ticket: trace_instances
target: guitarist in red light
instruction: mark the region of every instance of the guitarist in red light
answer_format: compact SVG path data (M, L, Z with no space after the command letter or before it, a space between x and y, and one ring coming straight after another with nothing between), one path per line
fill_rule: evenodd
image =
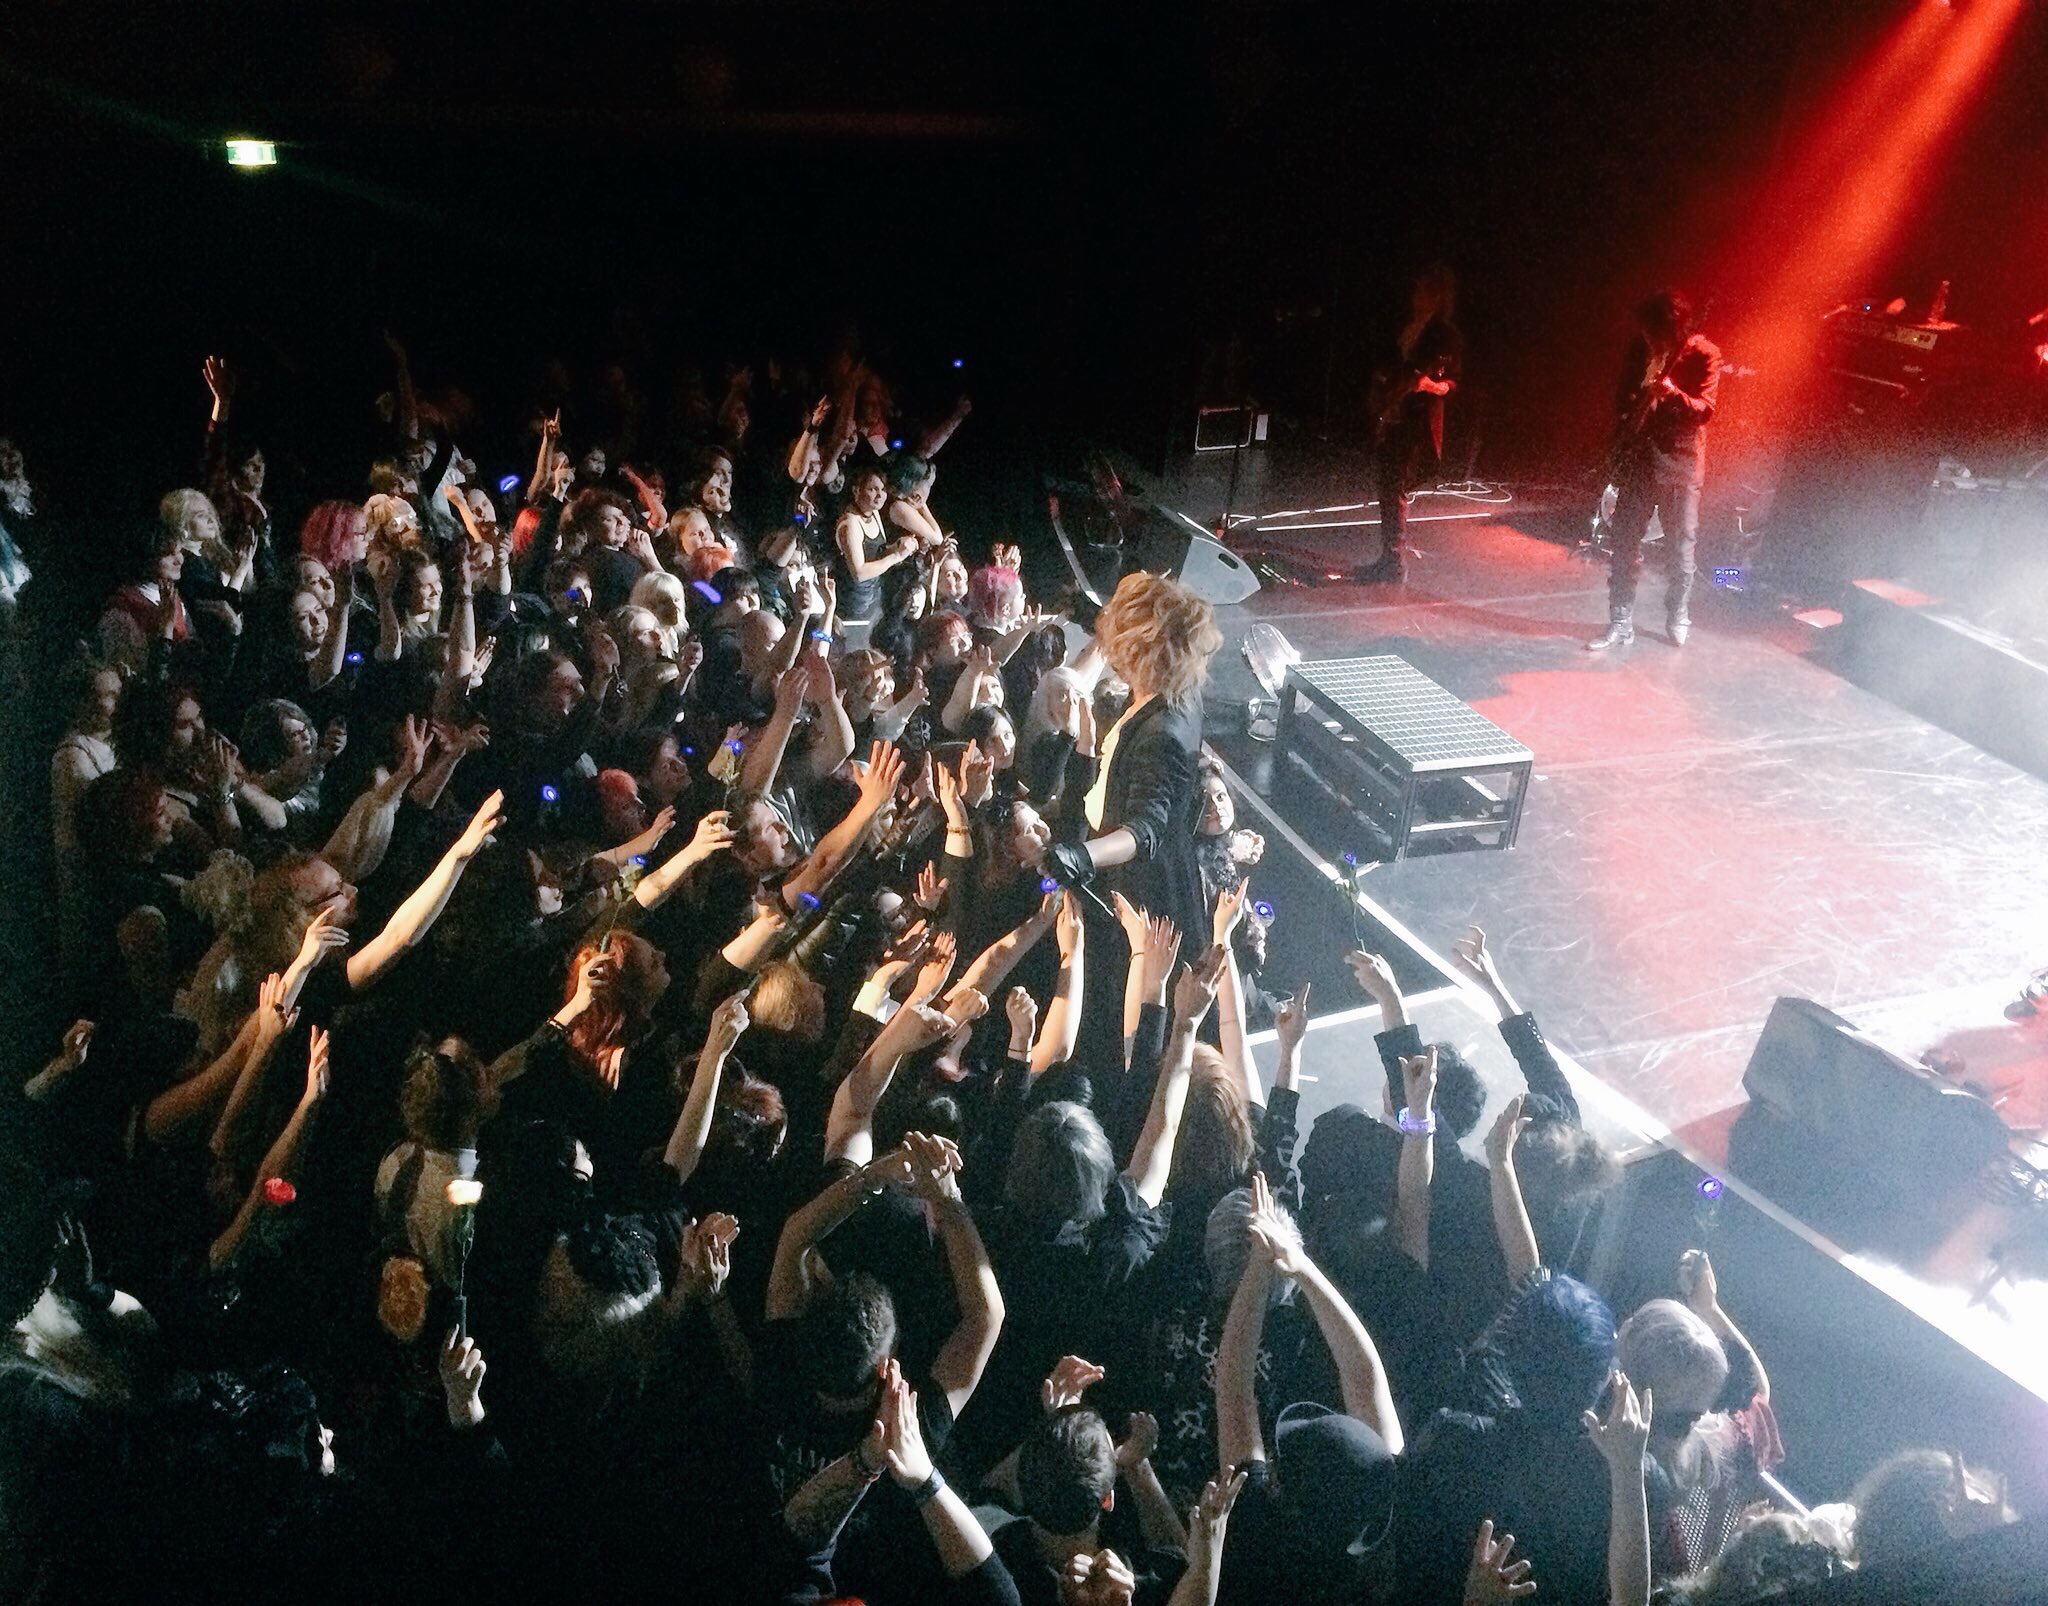
M1410 489L1434 477L1441 458L1445 398L1456 388L1462 364L1463 339L1454 322L1455 276L1442 265L1418 275L1412 287L1410 316L1374 371L1371 402L1375 418L1375 464L1382 548L1377 561L1354 572L1353 579L1365 583L1403 583L1408 575L1406 531Z
M1693 305L1682 292L1666 289L1646 299L1635 311L1639 332L1628 348L1616 394L1617 427L1612 480L1619 490L1613 522L1608 631L1587 644L1590 651L1605 651L1634 641L1633 613L1642 558L1642 541L1653 513L1660 516L1671 568L1665 597L1668 638L1674 646L1683 646L1690 632L1689 601L1694 583L1700 497L1704 478L1706 426L1714 416L1723 366L1720 349L1692 329Z

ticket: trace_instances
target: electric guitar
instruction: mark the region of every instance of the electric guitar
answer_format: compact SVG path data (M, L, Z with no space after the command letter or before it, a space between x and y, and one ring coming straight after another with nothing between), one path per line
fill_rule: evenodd
M1411 371L1397 380L1384 375L1376 376L1373 397L1376 432L1381 437L1400 422L1410 399L1420 393L1424 380L1439 382L1449 377L1451 359L1447 356L1436 359L1426 371Z

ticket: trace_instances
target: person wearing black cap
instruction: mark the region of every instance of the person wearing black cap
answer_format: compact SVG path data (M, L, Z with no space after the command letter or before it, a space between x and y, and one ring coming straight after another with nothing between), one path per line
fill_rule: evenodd
M1285 1599L1295 1602L1354 1600L1374 1573L1393 1517L1397 1460L1405 1442L1384 1369L1370 1336L1344 1299L1304 1251L1291 1221L1277 1208L1262 1176L1254 1176L1249 1260L1231 1304L1215 1363L1220 1465L1246 1477L1226 1543L1219 1599L1228 1604ZM1255 1367L1268 1307L1281 1279L1291 1279L1303 1295L1337 1368L1343 1412L1310 1402L1289 1405L1279 1413L1269 1464L1256 1399Z

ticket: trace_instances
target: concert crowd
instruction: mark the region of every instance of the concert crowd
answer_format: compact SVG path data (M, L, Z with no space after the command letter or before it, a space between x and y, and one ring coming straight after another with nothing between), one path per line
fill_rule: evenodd
M1378 1006L1384 1095L1297 1127L1309 989L1265 972L1267 914L1249 894L1264 847L1200 745L1200 685L1222 637L1208 605L1170 578L1131 571L1099 607L1079 585L1027 587L1018 532L949 524L944 450L971 412L913 417L852 345L651 401L619 370L545 383L504 418L416 384L395 340L389 390L361 401L363 460L314 499L275 500L228 361L195 375L191 477L134 526L47 694L64 716L49 762L51 987L76 1004L19 1106L32 1131L0 1178L0 1281L10 1332L0 1379L0 1596L28 1600L647 1598L716 1601L1150 1603L1750 1601L1937 1543L1999 1518L1997 1489L1944 1451L1895 1456L1841 1508L1803 1514L1776 1497L1771 1382L1702 1253L1667 1269L1671 1296L1618 1312L1576 1274L1618 1170L1477 930L1456 951L1527 1081L1468 1157L1487 1094L1455 1048L1422 1040L1383 957L1349 955L1359 994L1315 1007ZM0 608L23 631L65 517L12 446L0 450ZM520 445L519 475L480 476L483 438ZM1269 1075L1247 1045L1264 1028L1278 1039Z

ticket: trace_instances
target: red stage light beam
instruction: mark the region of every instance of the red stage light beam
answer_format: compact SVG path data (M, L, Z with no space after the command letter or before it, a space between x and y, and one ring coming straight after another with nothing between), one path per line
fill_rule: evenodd
M1770 272L1745 300L1750 311L1727 340L1737 359L1761 370L1750 403L1764 419L1798 403L1819 349L1822 310L1860 291L1931 179L1940 147L1991 68L2023 7L2024 0L1977 0L1962 13L1930 0L1913 8L1888 42L1836 100L1783 181L1772 187L1745 249L1752 259L1771 263Z

